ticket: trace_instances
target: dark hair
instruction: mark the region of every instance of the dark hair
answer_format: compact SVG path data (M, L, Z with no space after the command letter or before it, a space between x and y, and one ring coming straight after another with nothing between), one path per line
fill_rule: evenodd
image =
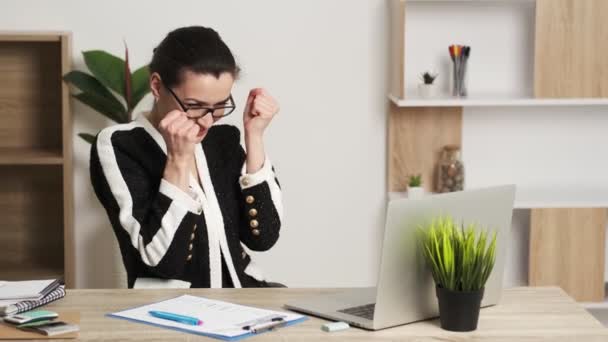
M199 26L190 26L176 29L170 32L154 50L152 60L149 66L150 73L158 72L166 86L173 87L181 82L183 73L188 70L196 73L213 75L218 79L223 72L229 72L236 80L240 71L230 50L216 31L210 28Z

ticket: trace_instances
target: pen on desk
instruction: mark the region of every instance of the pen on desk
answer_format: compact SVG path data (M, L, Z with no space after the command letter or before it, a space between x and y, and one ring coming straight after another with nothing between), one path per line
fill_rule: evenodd
M202 321L196 318L167 312L159 311L149 311L149 314L154 317L181 323L191 325L202 325L203 323Z
M281 327L287 324L287 320L286 322L282 317L276 317L274 318L268 322L257 325L247 325L243 327L244 330L248 330L255 334Z

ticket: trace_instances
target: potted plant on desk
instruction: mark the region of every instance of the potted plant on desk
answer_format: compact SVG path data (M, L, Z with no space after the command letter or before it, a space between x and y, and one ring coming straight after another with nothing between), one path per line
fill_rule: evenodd
M420 174L416 175L413 175L409 177L408 186L408 190L407 192L408 198L419 198L423 196L424 194L424 189L422 186L422 179Z
M441 327L446 330L455 331L471 331L477 328L481 302L484 292L484 286L492 271L495 261L496 233L490 238L487 232L472 224L466 227L457 225L452 218L448 217L435 218L428 226L420 228L420 240L422 252L436 284L436 293L438 300Z

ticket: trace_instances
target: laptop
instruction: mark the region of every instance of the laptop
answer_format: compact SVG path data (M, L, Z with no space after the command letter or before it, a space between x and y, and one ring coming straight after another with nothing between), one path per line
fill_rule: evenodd
M288 309L328 319L347 322L354 326L371 330L377 330L438 317L438 308L433 279L417 246L416 231L419 226L427 223L437 216L448 215L457 221L465 224L474 223L490 231L497 231L496 261L494 268L486 284L482 303L482 307L498 304L502 291L503 275L512 218L515 193L515 185L496 187L443 194L431 195L418 199L401 199L391 200L388 205L379 276L376 287L347 289L338 293L293 301L284 305Z

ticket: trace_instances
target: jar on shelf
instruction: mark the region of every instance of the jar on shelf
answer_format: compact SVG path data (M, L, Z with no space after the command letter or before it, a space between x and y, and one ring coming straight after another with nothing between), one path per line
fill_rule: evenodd
M460 191L464 190L465 174L464 166L461 159L461 151L459 146L453 145L448 145L443 148L437 169L436 192L441 193Z

